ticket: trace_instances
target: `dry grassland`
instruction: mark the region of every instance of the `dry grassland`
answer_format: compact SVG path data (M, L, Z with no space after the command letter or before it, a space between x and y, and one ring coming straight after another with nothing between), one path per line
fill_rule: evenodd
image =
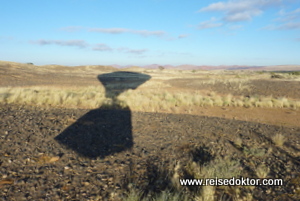
M155 70L147 70L143 72L148 74L153 78L135 90L130 89L119 96L119 100L125 108L128 106L134 111L151 112L162 112L179 113L184 111L180 108L209 107L217 106L222 107L230 106L235 107L244 107L249 108L253 107L264 108L287 108L300 109L300 98L273 97L272 94L260 95L233 95L229 93L222 94L209 89L216 86L223 85L233 89L234 92L238 91L243 92L251 91L249 84L250 81L261 80L272 80L269 73L243 72L205 71L201 71L194 73L190 71L184 72L170 71L159 72ZM82 87L76 84L73 86L44 86L0 87L0 102L7 103L27 104L43 106L92 109L99 107L104 103L109 105L111 101L105 97L105 90L103 86L99 85L86 86ZM173 79L183 79L186 85L185 90L172 85L167 81ZM283 79L292 82L299 82L300 76L295 76L287 74ZM207 90L194 90L198 85L206 86ZM118 85L111 84L110 89L118 88ZM190 78L192 83L188 83Z

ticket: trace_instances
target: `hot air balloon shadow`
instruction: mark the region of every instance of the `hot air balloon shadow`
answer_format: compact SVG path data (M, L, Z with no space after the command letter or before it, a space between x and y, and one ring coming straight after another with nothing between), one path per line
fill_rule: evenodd
M125 101L121 102L117 99L119 95L129 89L133 90L151 78L149 75L133 72L119 71L110 73L97 75L97 78L105 88L105 95L111 102L110 106L103 105L99 108L90 111L81 117L74 123L68 127L54 139L67 148L73 150L82 156L90 158L96 158L98 157L103 158L109 155L133 148L132 126L131 119L131 111Z

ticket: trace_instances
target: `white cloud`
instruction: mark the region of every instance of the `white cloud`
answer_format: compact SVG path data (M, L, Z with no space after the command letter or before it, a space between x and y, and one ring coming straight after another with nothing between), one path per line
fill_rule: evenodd
M96 45L93 49L95 51L116 51L124 53L129 54L141 55L148 51L147 49L133 49L126 47L113 48L105 44L101 43L97 44Z
M263 29L268 30L287 30L300 29L300 8L287 12L284 10L280 10L278 14L281 16L274 20L277 23L275 24L269 25L263 28Z
M276 19L276 21L287 22L294 20L300 19L300 8L294 10L293 11L287 12L284 10L280 10L279 13L280 17Z
M84 40L48 40L40 39L42 40L31 41L29 42L33 44L44 45L49 45L68 46L73 46L81 48L84 48L89 46L91 45L87 44ZM124 53L129 54L141 55L148 51L147 49L132 49L127 47L113 48L106 44L102 43L98 43L98 44L93 45L93 48L90 48L94 51L98 51L102 52L107 51L116 51Z
M149 50L145 49L132 49L125 47L120 47L122 48L117 48L118 51L131 54L135 54L139 55L143 54Z
M88 46L88 44L83 40L45 40L41 39L41 40L34 41L30 41L31 43L41 45L51 45L55 44L53 45L66 46L75 46L80 48L84 48Z
M300 28L300 8L297 9L293 10L294 11L286 12L285 10L281 10L279 13L280 17L275 20L279 22L280 23L282 23L276 28L279 29L298 29Z
M127 51L127 53L141 55L139 54L143 54L149 50L146 49L131 49Z
M129 33L143 36L145 37L150 36L154 36L161 37L167 34L163 31L158 31L140 30L135 30L123 28L92 28L88 30L91 32L96 32L103 33L114 34Z
M236 22L245 21L249 21L254 17L262 14L262 11L257 9L253 9L255 10L251 10L242 12L233 13L229 15L226 15L223 19L228 22Z
M102 43L98 43L100 44L96 44L96 46L92 49L95 51L112 51L113 49L107 45Z
M60 28L60 30L68 32L74 32L78 31L83 30L90 32L100 33L111 34L116 34L114 35L121 34L132 34L141 36L146 37L154 36L168 41L176 40L187 37L188 36L184 34L177 36L179 37L171 37L167 32L160 30L153 31L149 30L140 30L136 29L120 28L117 27L113 28L86 28L79 26L70 26L66 27Z
M219 22L218 22L216 18L211 18L210 20L202 22L198 25L198 29L205 29L219 27L223 25L223 23Z
M213 3L199 10L201 12L220 12L224 13L225 16L223 18L224 21L229 22L248 21L252 19L253 17L261 15L265 9L277 5L282 1L280 0L230 0L226 2L221 2Z
M160 37L165 35L166 33L163 31L156 31L140 30L132 30L131 33L138 34L138 35L147 36L145 37L150 36L156 36Z
M178 36L178 39L186 38L190 35L186 34L182 34Z
M97 32L102 33L117 34L126 33L130 31L129 29L121 28L92 28L88 30L91 32Z
M300 22L290 22L283 24L278 27L277 29L286 30L296 29L300 29Z
M244 27L241 25L230 25L228 28L231 30L238 30Z
M79 26L67 26L69 27L64 27L59 30L70 32L74 32L79 31L83 29L83 27Z

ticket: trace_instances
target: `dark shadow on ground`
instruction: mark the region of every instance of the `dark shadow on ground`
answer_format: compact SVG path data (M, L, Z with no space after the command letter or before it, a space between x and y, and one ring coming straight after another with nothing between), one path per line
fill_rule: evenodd
M73 124L67 128L54 139L66 147L75 151L80 155L91 158L99 157L103 158L109 155L129 149L133 146L131 115L131 110L123 101L121 106L117 98L122 93L129 89L135 89L142 84L151 78L149 75L133 72L118 71L110 73L98 75L98 80L102 83L105 88L105 97L111 99L112 103L109 107L107 105L103 105L99 108L90 111L80 118Z

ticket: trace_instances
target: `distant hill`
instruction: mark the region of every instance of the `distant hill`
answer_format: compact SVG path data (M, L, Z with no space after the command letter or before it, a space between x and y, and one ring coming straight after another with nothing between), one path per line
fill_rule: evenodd
M160 66L166 69L189 70L241 70L264 71L300 71L300 65L285 65L263 66L256 66L234 65L221 65L217 66L205 65L194 65L186 64L174 66L172 65L167 65L153 64L140 66L128 65L120 65L116 64L108 65L97 65L75 66L49 65L37 66L31 63L21 63L6 61L0 61L0 67L8 66L14 68L31 69L47 71L46 72L59 70L63 72L69 72L71 69L73 73L76 69L79 72L110 71L120 70L120 69L124 70L143 71L143 69L159 69Z
M262 71L300 71L300 65L287 65L269 66L253 66L233 65L229 65L231 66L223 65L217 66L203 65L199 66L195 65L190 65L188 64L175 66L169 65L163 65L154 64L150 65L142 66L143 68L152 69L157 69L161 66L165 68L166 69L188 70L243 70Z

